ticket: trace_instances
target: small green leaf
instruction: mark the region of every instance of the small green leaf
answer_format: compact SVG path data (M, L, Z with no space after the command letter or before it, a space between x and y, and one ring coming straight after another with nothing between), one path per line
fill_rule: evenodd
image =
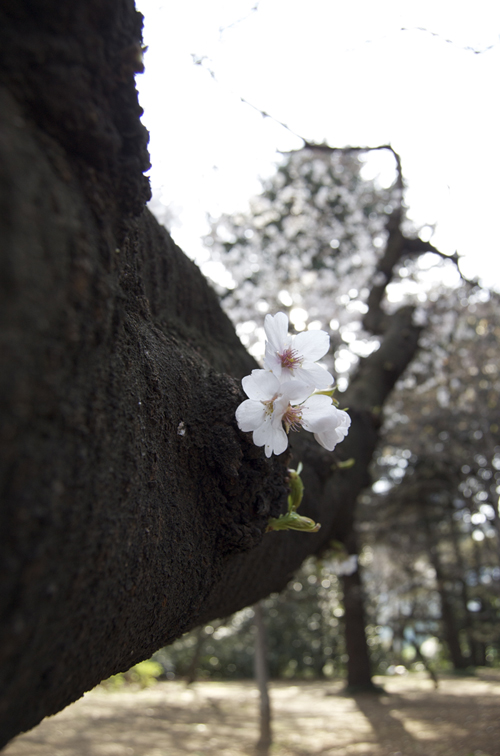
M347 469L352 468L355 464L355 459L353 458L349 458L348 460L342 461L336 461L332 466L333 469Z
M289 470L289 481L290 493L288 497L288 512L296 512L300 505L303 497L304 487L300 475L302 468L302 464L299 463L297 470Z
M288 513L277 518L270 518L266 532L281 530L294 530L313 533L318 531L322 525L316 523L310 518L298 515L296 512L288 512Z
M288 469L290 494L288 496L288 512L276 518L270 518L265 532L281 530L294 530L313 533L318 531L322 525L314 522L311 518L298 515L296 511L299 507L303 498L304 488L300 475L303 468L302 463L298 463L297 470Z

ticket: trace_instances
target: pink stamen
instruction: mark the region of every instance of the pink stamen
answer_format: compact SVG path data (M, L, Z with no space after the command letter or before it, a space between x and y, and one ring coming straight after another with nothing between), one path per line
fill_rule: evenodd
M291 429L293 431L298 431L302 426L302 413L300 407L293 407L289 405L283 416L282 421L285 428L287 435Z
M282 369L295 369L299 367L303 363L297 351L291 348L287 348L281 353L278 352L278 356L281 362Z

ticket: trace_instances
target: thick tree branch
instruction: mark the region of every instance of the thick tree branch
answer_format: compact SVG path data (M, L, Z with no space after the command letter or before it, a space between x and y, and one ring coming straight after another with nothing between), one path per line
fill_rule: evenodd
M19 108L5 91L1 103L3 147L1 180L3 281L1 323L2 372L1 485L2 505L1 552L1 685L0 716L3 741L65 705L104 677L147 656L192 625L207 594L220 577L227 555L260 543L270 514L276 516L286 497L284 461L269 460L235 427L234 409L242 398L238 383L227 372L241 375L253 366L199 270L178 251L147 211L128 223L119 248L110 223L100 228L62 151L57 156L65 181L40 149L37 130L18 127Z
M269 515L277 516L286 503L286 459L267 459L236 426L233 412L242 398L238 379L255 367L197 268L183 256L147 211L138 212L148 194L142 173L144 141L131 68L123 73L120 50L137 49L139 28L132 3L79 1L63 8L28 2L4 8L0 26L6 49L0 95L1 351L1 526L0 533L1 615L0 743L62 708L104 678L144 658L208 616L230 613L283 586L306 555L328 544L336 504L324 492L329 468L305 446L299 457L312 460L305 478L309 496L303 511L325 523L318 538L286 533L263 535ZM96 124L71 125L69 114L86 108L94 112ZM233 571L233 560L241 554L244 568ZM32 56L46 63L32 67Z
M255 367L202 275L143 207L149 191L143 173L148 163L133 78L140 49L140 20L131 0L79 0L63 5L45 0L20 0L2 5L0 24L2 60L0 90L0 225L2 277L0 295L1 400L0 657L0 744L71 702L106 676L126 669L204 620L226 615L282 588L307 555L324 549L352 517L356 496L368 481L367 470L377 438L379 410L417 346L409 312L401 311L385 329L381 349L362 363L346 399L353 419L352 429L339 454L357 459L353 470L332 470L332 456L299 435L293 440L293 459L303 461L306 494L302 512L323 523L319 534L264 533L268 518L285 509L287 455L269 460L236 425L233 412L242 398L239 379Z

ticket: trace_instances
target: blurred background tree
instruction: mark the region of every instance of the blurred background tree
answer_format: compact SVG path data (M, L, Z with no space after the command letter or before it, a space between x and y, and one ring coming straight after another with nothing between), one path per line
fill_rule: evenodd
M224 215L212 221L212 232L205 240L214 262L222 263L233 279L232 288L218 286L223 305L236 326L238 334L251 353L258 358L263 355L263 320L267 312L286 311L296 330L326 328L332 336L332 354L340 361L336 367L337 373L345 374L347 363L352 366L357 356L370 354L379 344L369 333L361 333L361 315L367 312L366 300L371 284L369 276L387 236L385 228L389 217L402 200L399 182L385 190L373 181L363 181L361 174L363 163L357 151L333 150L319 146L288 153L274 176L264 183L262 194L252 200L249 214ZM342 350L348 344L349 357Z
M418 356L398 383L383 418L382 438L372 468L373 485L359 496L355 531L346 531L346 542L320 560L310 559L284 592L262 601L269 632L269 667L271 678L307 678L347 674L348 683L368 682L372 670L380 672L404 662L433 670L428 655L440 649L440 663L461 670L499 661L500 582L498 492L500 473L499 343L500 338L499 295L460 279L455 259L445 258L404 221L402 168L395 152L394 185L387 187L363 179L363 152L357 149L337 150L318 145L284 155L275 176L265 182L262 194L252 200L249 213L212 219L212 232L206 239L214 263L223 265L233 281L218 291L242 341L258 359L263 353L263 320L267 312L286 311L295 330L322 328L330 333L332 346L327 363L338 376L339 402L360 359L377 349L380 343L366 316L378 285L388 283L379 267L395 224L404 236L405 251L396 265L387 289L389 311L410 304L426 329ZM195 658L200 676L236 677L252 675L253 610L247 608L222 625L210 625L161 652L163 663L177 675L186 675ZM349 590L357 597L351 613L355 625L364 624L361 640L371 657L360 677L348 666L359 663L359 650L348 655L344 630L350 621ZM345 569L347 555L359 552L367 598L365 606L357 564Z
M392 587L378 588L385 613L394 612L416 631L429 623L446 644L450 660L455 669L491 663L498 659L499 641L500 582L498 498L500 477L498 346L500 327L498 294L475 287L469 291L460 286L438 301L432 314L433 323L424 340L419 359L414 362L395 393L375 464L378 481L371 491L362 495L360 517L365 537L377 549L390 553L390 562L403 568L391 577ZM399 596L399 600L387 602L387 590Z

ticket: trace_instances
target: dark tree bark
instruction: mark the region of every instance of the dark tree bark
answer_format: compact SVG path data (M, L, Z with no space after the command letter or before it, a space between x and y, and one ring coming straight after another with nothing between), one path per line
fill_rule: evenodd
M143 173L148 166L147 135L141 124L133 73L140 69L141 19L130 0L4 0L0 9L0 209L1 467L0 744L67 705L107 676L125 670L196 625L229 614L283 587L305 557L324 549L350 515L358 493L368 481L367 470L377 438L380 408L417 348L418 331L407 308L384 320L381 350L363 361L346 398L354 424L339 456L357 459L352 470L332 470L332 456L300 436L294 442L294 457L304 463L304 514L322 522L319 534L264 533L268 517L285 510L287 455L269 460L235 424L234 411L241 399L240 378L255 366L199 271L180 251L144 207L150 191Z

